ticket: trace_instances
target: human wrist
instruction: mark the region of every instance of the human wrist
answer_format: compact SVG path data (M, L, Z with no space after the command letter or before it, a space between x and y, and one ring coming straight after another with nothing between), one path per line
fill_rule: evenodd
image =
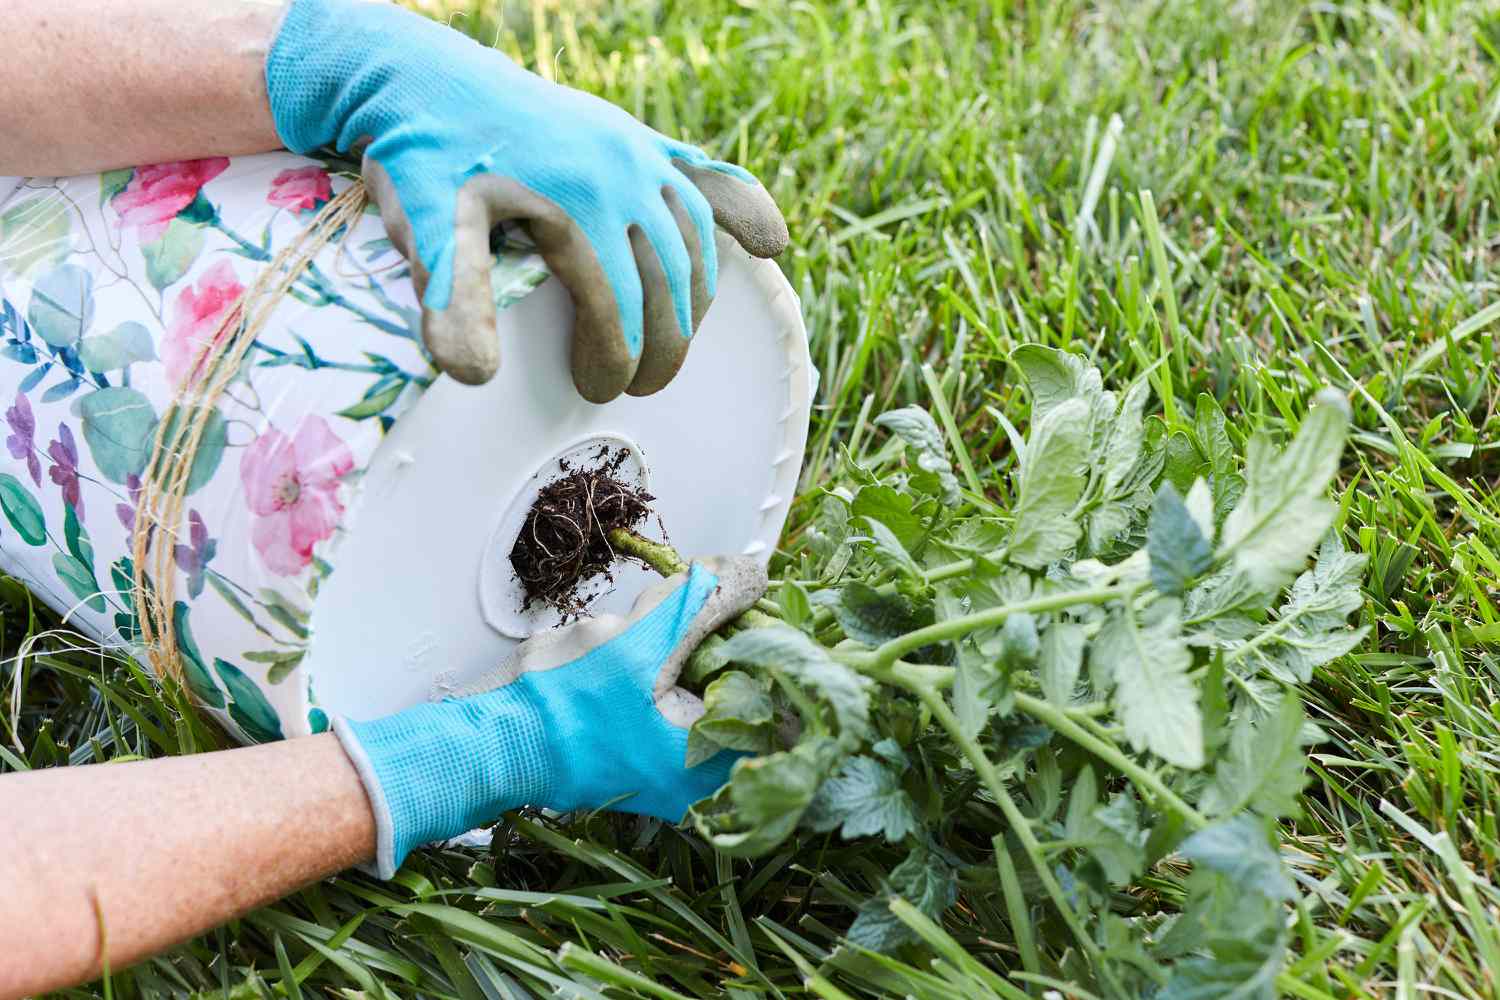
M420 705L371 722L336 718L332 726L358 773L368 795L377 830L376 868L380 877L389 878L412 849L426 843L448 839L496 818L500 813L524 805L546 803L551 797L557 772L540 715L523 686L508 686L471 698Z

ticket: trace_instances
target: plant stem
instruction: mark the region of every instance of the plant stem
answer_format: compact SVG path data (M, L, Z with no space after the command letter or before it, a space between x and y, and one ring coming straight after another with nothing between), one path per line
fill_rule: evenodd
M1016 804L995 767L976 740L966 734L958 719L941 694L930 687L917 685L911 689L960 748L989 791L1017 836L1050 898L1095 968L1108 978L1116 991L1120 993L1120 986L1110 976L1096 945L1073 911L1059 883L1043 857L1040 843L1036 839L1029 822Z
M1112 586L1054 594L948 619L889 640L877 648L872 655L874 662L889 665L911 651L930 644L958 637L982 629L1002 625L1011 615L1019 613L1039 613L1061 610L1078 605L1102 603L1125 596L1131 588Z
M640 560L663 577L667 577L689 571L689 566L670 545L651 541L627 529L617 528L608 532L608 539L618 552Z
M618 553L640 560L664 578L688 572L690 567L673 547L665 543L654 542L628 529L618 528L610 530L607 537ZM780 623L773 613L777 610L770 602L758 601L756 606L746 610L730 624L739 627L763 627Z
M1206 818L1167 787L1156 774L1140 765L1109 742L1091 734L1071 718L1066 711L1046 701L1021 692L1014 692L1015 705L1019 710L1043 722L1058 733L1122 772L1138 786L1148 791L1195 829L1201 829L1209 823Z

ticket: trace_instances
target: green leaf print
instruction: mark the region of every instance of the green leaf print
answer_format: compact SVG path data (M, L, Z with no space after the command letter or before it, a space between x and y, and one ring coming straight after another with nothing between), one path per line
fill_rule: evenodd
M94 313L93 278L89 272L73 264L64 264L39 279L34 285L27 320L45 342L56 348L70 347L79 341L92 323Z
M65 200L55 191L19 202L0 214L0 267L24 276L35 270L54 265L66 257L71 248L71 231L69 214Z
M139 610L135 600L133 561L128 557L122 557L110 565L110 578L116 593L130 611L115 613L115 625L122 639L131 643L139 641L141 632L138 614ZM149 577L146 581L146 590L151 591Z
M236 666L220 658L214 660L215 669L223 682L231 700L229 711L231 718L253 739L259 743L284 739L278 715L252 680Z
M186 494L192 494L209 482L219 466L227 438L225 422L220 412L216 409L210 412L193 458L193 464L186 487ZM175 405L166 411L163 418L167 423L164 440L171 443L178 432L177 424L179 409Z
M147 279L159 292L164 290L182 278L202 252L205 239L204 228L180 217L171 221L160 239L141 248L146 264Z
M65 508L65 524L64 533L68 553L53 553L53 566L59 577L74 596L83 601L92 611L101 612L106 611L106 603L93 568L94 552L88 533L78 519L74 507L69 503Z
M8 474L0 474L0 508L9 522L27 543L33 546L46 545L45 519L41 506L28 489L15 476Z
M329 729L329 720L324 710L318 707L314 707L309 710L307 717L311 733L316 734L324 732Z
M85 603L87 607L96 612L106 611L106 603L91 568L72 555L57 551L52 557L53 567L59 578L74 596Z
M146 396L133 388L113 387L95 391L81 398L76 405L82 419L83 434L95 463L106 478L117 483L124 483L130 475L139 475L145 468L150 452L157 423L155 411Z
M267 628L259 623L250 608L233 589L231 585L222 580L217 574L210 570L205 577L210 586L243 618L260 632L270 638L276 638Z
M364 419L381 414L397 400L406 386L406 380L387 376L374 384L361 400L342 410L337 411L337 415L354 420Z
M92 568L94 555L92 544L87 531L78 519L75 509L71 504L66 504L64 533L67 549L77 560Z
M306 655L306 649L294 649L292 650L256 650L244 652L243 657L248 660L268 665L266 682L273 685L283 682L300 664Z
M127 188L133 178L134 168L123 168L106 171L100 174L100 205L102 206Z
M224 708L225 701L222 693L212 679L203 663L202 656L192 636L189 619L190 609L185 602L177 601L173 609L173 624L176 641L185 681L189 689L201 702L210 707Z
M132 363L155 360L156 355L150 331L138 322L126 321L110 332L84 338L79 347L79 357L90 372L104 373L122 369Z
M175 221L180 221L192 224L205 224L213 222L218 216L217 210L207 199L200 190L191 203L178 214Z

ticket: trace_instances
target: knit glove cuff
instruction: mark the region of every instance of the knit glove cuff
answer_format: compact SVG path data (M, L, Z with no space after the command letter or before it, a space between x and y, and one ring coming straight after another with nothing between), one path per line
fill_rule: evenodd
M332 727L357 770L368 794L377 825L376 870L380 878L391 878L409 852L421 844L447 839L494 819L501 811L551 800L558 772L548 746L540 715L524 685L495 690L480 698L420 705L394 715L364 723L338 717Z

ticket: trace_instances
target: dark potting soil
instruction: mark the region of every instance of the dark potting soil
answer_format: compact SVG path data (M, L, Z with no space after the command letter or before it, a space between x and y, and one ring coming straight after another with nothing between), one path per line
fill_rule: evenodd
M585 584L599 574L612 581L610 570L618 556L607 536L615 528L635 529L651 514L654 497L639 487L622 482L616 475L629 454L625 450L603 447L588 460L589 468L571 468L564 463L562 476L544 487L527 515L511 554L513 568L524 589L525 609L540 601L555 608L566 620L583 616L598 592Z

